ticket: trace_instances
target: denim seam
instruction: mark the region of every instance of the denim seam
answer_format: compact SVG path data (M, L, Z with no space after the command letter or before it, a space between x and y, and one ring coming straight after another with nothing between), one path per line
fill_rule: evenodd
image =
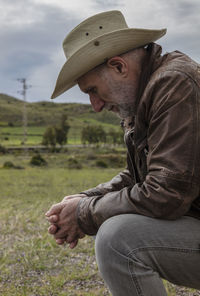
M128 268L132 279L135 285L137 292L138 296L143 296L142 290L140 286L139 282L135 273L133 270L132 266L133 264L132 260L131 255L134 254L148 250L160 250L176 252L189 253L200 253L200 249L192 249L173 247L163 247L159 246L157 247L153 246L155 247L143 247L137 248L133 250L127 254L128 260Z
M131 261L129 257L128 259L128 269L132 280L135 286L137 293L138 296L143 296L143 294L138 280L135 274L132 270L133 270L133 266L132 268L133 263L132 260Z
M142 247L136 248L128 253L127 255L129 258L131 254L143 251L150 250L157 250L172 251L176 252L178 251L184 253L200 253L200 248L198 249L184 248L174 247L158 246L150 246L146 247Z
M134 278L131 272L130 268L131 266L129 265L134 263L133 262L129 260L131 259L127 256L123 254L117 250L111 245L110 244L110 248L115 252L126 260L127 260L129 273L131 277L132 280L137 292L138 296L143 296L143 294L141 288L137 279L135 275Z

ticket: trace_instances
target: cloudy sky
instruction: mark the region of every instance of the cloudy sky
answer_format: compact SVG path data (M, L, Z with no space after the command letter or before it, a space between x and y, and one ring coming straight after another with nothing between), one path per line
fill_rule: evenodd
M71 29L88 17L94 14L108 10L117 9L121 10L125 17L129 27L152 28L167 28L167 35L158 41L163 47L163 52L176 50L177 49L183 51L197 61L200 62L200 0L106 0L0 0L0 93L4 93L18 98L22 98L19 92L22 86L17 78L27 78L27 85L31 85L27 92L27 100L31 102L42 100L49 100L54 87L57 76L62 66L66 60L62 48L62 41ZM58 102L88 102L87 96L80 93L78 87L75 87L55 100Z

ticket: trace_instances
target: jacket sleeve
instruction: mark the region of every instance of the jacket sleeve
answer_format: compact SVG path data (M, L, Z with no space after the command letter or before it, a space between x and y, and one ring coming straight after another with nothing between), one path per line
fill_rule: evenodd
M125 169L125 170L121 172L116 176L114 177L108 182L100 184L97 186L93 188L80 192L85 194L88 196L95 196L100 195L100 196L104 195L109 192L118 191L125 187L129 186L133 186L134 184L133 178L132 178L128 169Z
M151 107L149 107L148 120L149 124L147 141L148 141L149 152L147 158L147 174L144 182L126 186L124 188L104 194L100 196L92 196L88 198L83 198L80 202L77 211L79 225L86 234L95 234L102 223L111 216L127 213L134 213L164 219L176 219L187 213L193 201L199 195L200 165L200 143L199 129L200 125L199 112L200 90L192 79L181 73L168 72L160 76L152 89L148 89L152 99Z

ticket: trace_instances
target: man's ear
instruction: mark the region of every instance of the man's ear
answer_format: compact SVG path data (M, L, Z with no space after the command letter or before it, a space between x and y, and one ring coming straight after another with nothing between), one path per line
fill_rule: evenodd
M113 69L116 73L121 75L125 77L127 76L128 72L128 63L122 58L118 56L114 57L113 57L109 59L108 58L107 65L110 69Z

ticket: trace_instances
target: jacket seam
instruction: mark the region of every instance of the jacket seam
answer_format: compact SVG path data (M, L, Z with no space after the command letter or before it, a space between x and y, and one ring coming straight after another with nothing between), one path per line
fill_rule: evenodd
M197 184L197 185L199 184L199 180L190 175L189 176L185 175L184 177L180 175L174 173L170 173L169 171L169 173L165 172L157 174L155 173L150 172L148 175L151 176L151 175L153 176L168 177L170 179L172 179L185 182L186 183L193 184Z

